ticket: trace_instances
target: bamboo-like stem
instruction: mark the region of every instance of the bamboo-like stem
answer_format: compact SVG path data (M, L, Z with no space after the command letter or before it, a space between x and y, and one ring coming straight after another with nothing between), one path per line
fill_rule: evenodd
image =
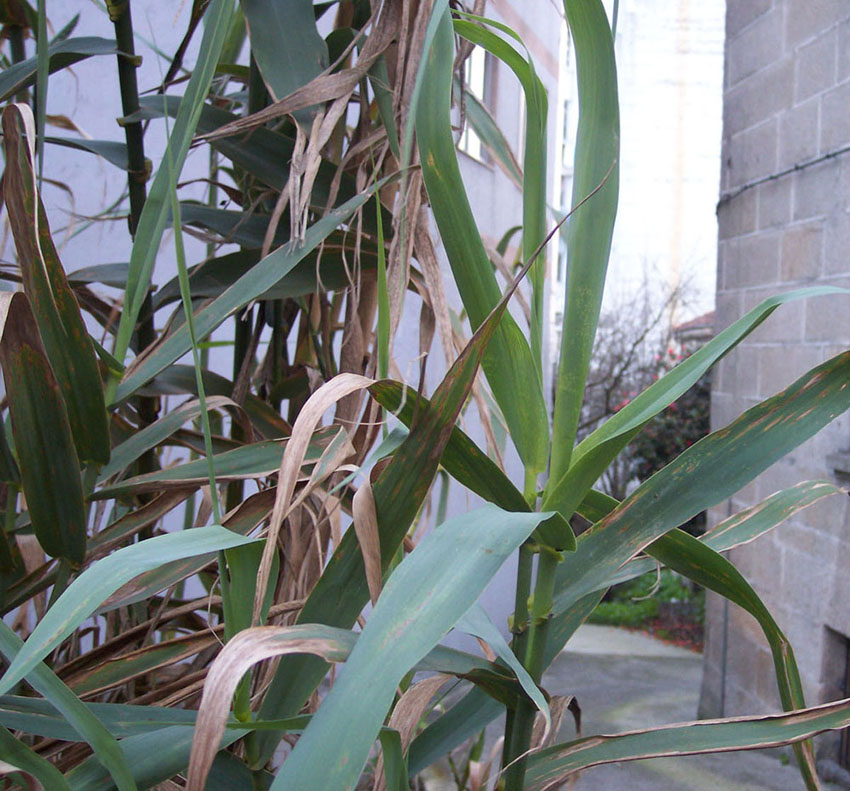
M18 25L10 25L8 28L8 36L10 44L10 53L12 63L17 63L26 59L26 54L24 28ZM16 94L15 101L19 103L29 104L29 91L24 88Z
M540 547L531 616L531 623L525 656L520 657L533 681L539 685L544 668L545 651L552 611L556 568L561 558L559 553L546 547ZM522 791L527 759L518 757L529 751L536 709L530 700L523 698L519 702L512 720L512 730L510 735L511 755L504 763L514 762L504 772L504 791Z
M140 62L135 56L130 0L107 0L107 9L114 26L118 50L117 63L123 115L128 117L139 110L139 98L136 70ZM130 208L128 223L130 235L134 238L146 200L146 183L148 176L148 168L144 151L144 134L141 121L124 124L124 130L128 161L128 184ZM135 344L137 353L150 346L156 340L152 300L149 291L145 297L135 335ZM141 425L149 425L158 418L158 400L154 397L139 397L137 404ZM152 472L156 467L156 458L153 451L148 451L139 460L139 473Z
M524 662L527 646L529 627L529 616L528 603L531 587L534 554L532 545L527 542L521 546L518 556L517 576L514 613L512 623L512 649L520 662ZM503 751L503 765L507 765L515 756L513 745L513 733L516 710L508 708L506 716Z

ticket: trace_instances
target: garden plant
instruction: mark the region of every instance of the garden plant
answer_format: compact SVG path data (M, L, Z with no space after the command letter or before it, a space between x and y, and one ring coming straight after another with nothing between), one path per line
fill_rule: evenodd
M555 789L584 767L613 761L794 743L804 786L818 788L811 735L850 724L850 700L807 708L790 644L753 590L722 554L838 489L825 481L802 482L695 538L678 527L731 495L850 406L850 353L840 354L690 447L619 502L593 488L605 468L642 429L783 303L839 291L815 287L766 300L652 384L577 444L575 440L605 278L618 194L618 105L611 25L600 0L564 0L578 71L580 111L572 213L559 231L546 206L547 97L519 36L505 26L437 0L311 2L307 0L195 0L186 39L200 38L197 61L187 71L182 46L165 68L161 91L139 92L129 0L106 0L114 41L49 29L45 0L0 3L7 53L0 84L4 157L3 200L17 260L2 271L15 290L0 293L0 357L6 389L0 447L4 531L0 539L0 651L7 662L0 681L0 755L6 784L51 789L408 789L433 764L471 738L478 745L458 779L469 787L484 787L481 729L504 714L504 739L489 779L507 791ZM541 688L542 674L612 585L642 574L659 563L732 601L754 615L772 648L783 711L773 716L683 724L614 736L561 739L559 723L570 702ZM123 100L122 139L92 140L65 132L58 142L100 155L127 173L126 214L133 242L128 263L96 261L75 276L64 271L39 194L44 148L55 144L46 110L51 76L88 57L114 67ZM472 44L483 47L519 78L526 101L525 143L519 166L487 113L468 96L465 112L494 157L522 186L522 272L502 289L473 220L457 166L452 106L454 79ZM417 382L391 377L393 341L410 291L420 296L422 349L437 331L448 358L442 383L427 397ZM552 419L542 396L545 241L565 232L570 260ZM525 472L516 482L462 431L457 420L470 401L501 417ZM475 603L490 579L517 552L516 597L509 642ZM433 482L447 476L488 503L418 532ZM452 325L429 223L432 216L470 324L466 340ZM192 143L210 151L209 200L200 203L180 186L183 166ZM232 327L233 369L228 376L207 369L207 339L221 326ZM481 656L440 645L453 627L479 637L488 648ZM169 145L161 162L147 163L144 131L167 126ZM187 262L182 238L191 231L209 241L205 260ZM517 288L531 295L527 324L507 309ZM167 262L178 269L174 281L152 290L152 272ZM569 524L574 513L593 523L577 540ZM164 464L175 446L187 452L181 464ZM120 288L120 296L104 296L99 284Z

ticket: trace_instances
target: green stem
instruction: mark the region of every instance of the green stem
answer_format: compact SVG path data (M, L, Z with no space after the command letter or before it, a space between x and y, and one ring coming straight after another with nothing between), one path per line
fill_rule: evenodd
M134 54L134 38L130 0L107 0L107 9L114 26L118 51L117 60L119 83L122 102L122 112L126 118L139 110L137 71L140 61ZM146 186L148 170L144 149L144 133L141 121L123 124L128 158L128 185L130 209L128 223L130 235L134 240L146 199ZM137 354L149 347L156 339L151 295L149 290L144 299L136 332L135 343ZM158 403L156 397L141 397L136 401L142 427L153 423L158 418ZM146 452L139 460L139 474L155 471L157 466L155 453L151 450Z
M518 559L514 614L512 624L512 648L515 655L524 664L527 647L529 625L529 618L528 601L530 596L534 554L532 544L526 543L520 547ZM516 709L508 708L506 715L503 752L503 764L507 764L515 757L512 740Z
M4 525L4 535L0 541L0 569L7 570L12 570L15 566L15 559L9 544L9 540L14 541L14 530L17 513L16 511L18 492L13 484L7 484Z
M545 650L552 613L556 568L562 557L558 552L541 546L538 561L537 573L531 614L532 618L524 664L533 681L539 685L543 673ZM530 700L523 698L518 705L513 719L510 739L511 753L505 763L513 762L504 773L504 791L522 791L526 766L526 758L515 759L529 751L536 709Z
M8 28L8 36L10 44L10 53L12 63L18 63L26 59L26 52L24 31L23 27L16 25L10 25ZM29 104L29 93L27 89L23 89L16 94L15 99L16 103Z

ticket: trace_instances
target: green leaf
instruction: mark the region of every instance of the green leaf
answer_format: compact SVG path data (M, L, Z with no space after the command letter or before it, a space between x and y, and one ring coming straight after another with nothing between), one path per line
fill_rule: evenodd
M606 13L601 0L565 0L564 7L574 44L578 79L579 115L574 168L572 201L574 208L604 181L604 185L571 216L567 230L568 272L552 430L553 437L550 480L559 481L569 468L599 314L617 206L619 182L619 116L616 69L612 37Z
M844 289L829 287L814 287L785 293L768 298L723 331L631 401L582 441L575 449L569 471L556 483L551 478L544 501L544 507L558 510L567 515L573 512L584 495L616 456L645 424L694 385L710 367L745 338L781 305L794 300L822 295L849 293Z
M149 732L168 726L184 725L193 728L197 715L196 711L163 707L105 703L83 703L68 691L71 698L100 722L103 728L117 739ZM19 730L29 734L70 742L79 741L79 735L69 723L58 707L48 700L30 697L7 695L0 697L0 723L12 730ZM9 655L13 655L19 649L14 646ZM62 683L54 676L55 682ZM36 670L31 677L36 677Z
M330 212L308 228L303 241L291 241L265 257L211 304L200 311L195 318L196 331L199 338L205 338L232 313L260 296L275 284L343 222L347 221L354 211L368 201L371 193L382 186L386 181L375 183L371 188ZM191 348L188 330L184 324L161 343L152 353L129 368L115 395L115 401L120 402L128 398L151 379L177 360Z
M456 747L468 739L474 736L505 711L505 706L476 686L445 713L429 724L425 728L412 742L408 752L409 773L411 778L452 751Z
M213 457L216 479L221 481L258 478L272 475L278 471L286 444L286 440L255 443L217 454ZM105 499L131 494L202 485L208 481L207 459L196 459L171 467L133 477L94 492L91 496L92 500ZM336 435L339 427L330 427L321 430L315 435L305 460L306 464L316 463L327 445Z
M473 328L478 328L499 301L500 291L466 196L457 161L451 127L451 89L454 52L451 18L447 10L442 16L427 57L415 122L424 179L433 212L456 283ZM483 368L496 400L502 410L521 459L528 470L535 474L545 469L548 452L548 417L543 398L541 377L529 346L521 330L510 314L505 314L483 361Z
M100 283L122 289L126 282L129 264L123 263L110 264L95 265L77 270L68 274L68 283L77 284Z
M61 791L71 791L71 787L61 773L48 761L36 753L22 742L17 739L5 728L0 727L0 752L3 756L4 774L8 773L9 767L13 767L29 775L40 783L43 789L57 789Z
M123 548L93 564L75 579L43 617L0 680L0 695L9 690L95 611L97 607L121 586L135 577L170 561L239 546L254 540L215 525L174 533L161 535Z
M250 39L252 54L256 61L268 90L275 101L282 99L305 85L328 67L328 47L317 31L312 0L290 0L284 4L273 0L241 0Z
M488 109L471 91L466 91L463 99L465 103L466 120L494 160L517 187L521 187L523 176L520 166L502 130L498 125ZM460 82L455 78L454 83L454 93L456 101L460 102ZM520 231L522 226L517 226Z
M82 60L94 56L115 54L118 50L114 40L90 36L63 40L49 46L49 72L53 73ZM28 59L12 65L0 72L0 102L4 102L14 94L36 83L38 63L37 56Z
M136 787L130 771L115 737L90 709L78 699L72 691L43 663L37 662L28 675L28 681L33 688L46 699L59 715L64 726L72 729L71 741L77 740L76 733L91 746L97 760L111 775L120 791L135 791ZM24 643L6 624L0 621L0 651L9 662L22 650ZM12 723L9 727L18 727Z
M193 367L186 365L171 365L139 391L139 395L176 395L191 394L197 396L197 384ZM288 436L291 429L281 416L266 403L249 392L242 407L250 418L255 429L264 437L272 439ZM203 380L206 393L210 396L215 395L229 398L233 391L233 381L206 369L203 373Z
M486 642L496 654L514 673L525 692L535 705L544 714L547 728L551 727L551 716L546 699L524 667L511 650L504 638L480 605L476 604L466 612L457 624L457 628Z
M407 437L373 486L380 540L383 569L387 569L395 556L431 485L441 456L451 436L455 422L467 399L485 351L497 328L513 291L520 284L518 278L475 333L441 382L428 406L422 402ZM347 628L353 624L369 597L361 551L354 531L347 531L299 615L299 623L326 623ZM326 663L317 657L293 656L282 660L261 708L262 719L276 719L296 713L326 672ZM575 539L567 522L561 518L542 522L538 532L545 532L553 544L571 547ZM261 759L268 760L277 743L270 738L262 740Z
M246 134L215 138L210 141L210 146L263 183L279 191L286 187L289 177L289 166L295 146L295 138L264 127L257 127ZM347 201L358 193L355 179L346 172L339 178L337 164L327 159L322 159L310 198L312 208L323 214L332 197L339 203ZM140 98L141 111L130 118L137 120L162 117L166 113L175 118L183 101L178 96L149 96ZM208 104L202 108L196 131L200 134L207 134L224 125L238 120L238 116ZM374 210L368 203L363 210L363 227L368 233L376 234L376 222ZM384 227L389 227L392 219L388 211L384 210ZM288 226L285 213L280 224L284 229ZM260 217L248 217L246 222L261 221ZM262 237L255 247L262 247ZM338 192L334 190L338 179Z
M193 400L170 411L157 421L133 433L123 442L113 449L110 462L101 469L98 478L98 482L103 481L115 474L123 471L147 451L155 447L172 435L184 424L197 418L201 411L200 402ZM221 397L215 398L209 406L216 408L229 405L236 406L228 399L222 401Z
M704 587L714 591L741 607L756 619L768 642L773 658L782 707L786 712L804 708L806 704L801 681L792 646L758 595L731 562L705 544L681 530L674 530L654 542L647 551L660 562ZM820 788L816 773L813 746L809 741L796 745L798 763L807 788L816 791Z
M473 15L464 15L464 19L455 20L455 29L459 34L485 48L511 69L519 80L523 90L526 110L522 186L523 211L522 260L529 261L546 238L547 140L548 101L543 83L536 74L530 54L524 57L504 39L487 29L466 20L473 20L493 27L522 44L522 40L511 28L496 21ZM532 287L530 334L532 355L538 366L538 373L542 376L545 281L545 254L530 269L529 277Z
M484 499L506 510L523 512L531 510L522 494L494 461L487 456L460 428L455 425L439 462L458 482ZM429 409L430 402L403 384L392 380L380 380L368 388L375 400L407 426L411 426L415 414L421 409Z
M124 308L122 312L116 338L115 357L123 363L144 299L149 290L154 263L169 212L171 178L178 180L206 98L222 48L225 42L234 8L233 0L211 0L205 14L204 34L199 49L199 56L180 106L168 144L172 167L159 167L149 190L134 239L126 288Z
M850 725L850 699L791 713L739 719L697 722L611 736L596 736L547 748L529 757L525 789L529 791L544 791L555 786L580 769L599 764L666 756L674 756L773 747L805 739L828 730L838 730Z
M127 144L117 141L99 140L93 140L82 138L70 138L47 136L45 142L64 147L89 152L101 157L122 170L128 170Z
M0 294L0 358L12 422L12 427L20 468L21 482L34 532L42 548L52 557L64 558L75 564L82 563L85 557L87 535L79 461L73 440L65 403L41 342L37 326L25 294L18 292Z
M655 540L693 516L729 497L784 455L802 443L850 406L850 389L846 386L850 371L850 353L843 353L810 371L782 392L750 409L726 427L702 439L649 479L591 530L579 538L576 552L568 555L559 567L555 611L562 612L579 599L595 590L623 564Z
M278 774L271 789L291 787L318 788L354 788L402 678L438 641L475 602L506 558L551 514L512 514L488 505L481 509L449 520L423 539L391 575L341 673ZM324 761L315 761L316 750L327 744L335 744L334 752Z
M700 537L700 541L717 552L723 552L754 540L805 508L827 497L838 494L846 495L847 491L827 481L807 481L775 493L760 503L743 510L721 522ZM635 558L627 563L605 582L602 589L630 580L656 568L655 562L649 559ZM592 492L595 506L592 510L585 507L590 498L585 499L578 511L594 522L603 518L618 505L617 501L599 492ZM646 550L651 551L653 543Z
M403 752L401 737L398 731L383 727L379 732L384 762L384 778L387 791L409 791L410 786L408 780L407 764Z
M319 254L305 256L287 275L258 297L262 301L306 296L319 291L334 291L349 287L352 273L345 267L354 251L354 241L341 232L334 232L328 237ZM241 251L208 260L192 271L190 285L193 299L217 297L259 262L259 249ZM361 244L361 277L374 276L378 256L373 246L365 238ZM157 291L153 300L154 308L158 309L179 299L178 279L174 278ZM256 240L244 238L254 229L242 225L232 241L239 244L256 241L261 244L266 224L261 218L255 217L260 221ZM233 218L233 227L239 224L236 213L228 212ZM214 211L199 206L207 213ZM188 218L183 215L184 225ZM190 210L190 216L196 213Z
M133 775L140 789L152 789L185 769L189 759L193 729L182 726L173 726L125 738L119 742L127 762L132 768ZM73 791L113 791L114 785L108 773L95 761L87 759L70 771L67 776ZM245 730L228 729L222 740L221 748L228 746L246 734Z
M105 463L109 457L109 439L103 391L97 360L75 297L68 283L51 236L46 214L36 188L32 157L32 117L27 106L12 105L4 109L2 117L6 163L4 196L20 265L24 289L29 299L47 354L67 406L68 418L81 461ZM21 135L25 129L27 133L26 141Z

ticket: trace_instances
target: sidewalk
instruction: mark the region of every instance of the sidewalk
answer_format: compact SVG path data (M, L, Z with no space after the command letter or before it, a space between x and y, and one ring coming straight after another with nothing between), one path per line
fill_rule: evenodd
M544 678L543 684L551 694L574 694L582 708L583 735L612 733L692 720L696 717L703 657L689 650L668 645L642 634L609 627L586 625L581 627ZM760 791L793 791L805 789L794 763L783 764L778 750L767 751L727 753L677 758L664 758L593 767L583 772L574 787L574 791ZM564 723L559 741L576 738L572 721ZM824 791L837 791L840 786L824 782Z

